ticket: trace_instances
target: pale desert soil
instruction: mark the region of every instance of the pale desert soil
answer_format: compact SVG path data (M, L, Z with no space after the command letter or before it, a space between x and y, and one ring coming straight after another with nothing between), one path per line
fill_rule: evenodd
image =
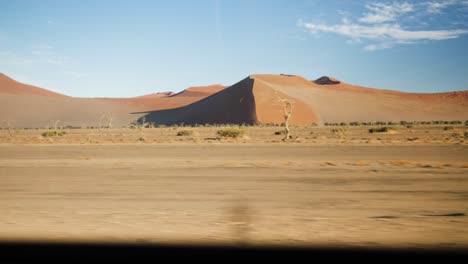
M440 246L468 247L468 148L463 144L365 145L339 144L227 143L199 143L181 142L174 144L4 144L0 144L0 240L10 239L127 242L179 242L277 244L290 245L336 245L426 247Z
M6 128L0 129L0 144L121 144L182 143L193 143L197 144L214 143L233 143L237 144L254 143L283 143L284 134L276 134L284 132L284 128L277 126L257 126L239 127L244 131L244 135L236 139L228 138L219 138L217 131L221 129L226 129L226 126L192 127L174 127L147 128L77 129L63 129L59 128L41 129L24 129ZM400 125L386 126L394 129L386 133L368 133L369 129L383 126L350 126L346 127L336 126L291 126L291 134L293 138L286 144L315 145L328 145L332 144L347 145L441 145L453 144L464 145L468 144L467 136L468 132L468 127L463 125L420 125L408 128ZM65 132L65 136L53 136L45 137L40 135L51 131ZM178 131L188 130L193 133L189 136L177 136ZM443 128L451 128L446 130Z

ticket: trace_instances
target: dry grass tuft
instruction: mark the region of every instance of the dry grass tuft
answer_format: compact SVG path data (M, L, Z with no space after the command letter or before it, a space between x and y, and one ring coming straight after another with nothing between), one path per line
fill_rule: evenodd
M178 131L176 135L177 136L191 136L193 135L193 131L191 130L180 130L182 131Z
M226 128L217 131L217 135L221 137L225 137L236 138L241 136L244 135L245 131L241 129L237 128Z

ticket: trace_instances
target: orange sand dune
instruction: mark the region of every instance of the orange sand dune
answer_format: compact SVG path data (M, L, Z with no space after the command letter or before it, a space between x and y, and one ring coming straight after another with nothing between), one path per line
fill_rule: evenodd
M411 93L362 87L345 83L329 77L324 77L311 81L295 75L272 75L263 74L249 76L243 80L229 87L214 85L202 87L192 87L176 94L170 92L153 94L130 98L75 98L62 95L37 87L21 84L0 74L0 123L10 119L15 127L45 127L54 120L61 120L61 123L73 126L98 126L104 113L112 113L114 126L126 126L144 116L147 121L163 124L249 123L247 124L270 123L281 124L284 120L284 113L280 100L289 100L294 107L290 123L301 125L314 123L321 124L328 122L355 122L416 120L420 121L441 120L468 120L468 91L440 93Z
M165 92L129 98L95 98L98 100L108 102L113 102L125 105L128 105L133 108L133 112L139 112L174 108L184 106L200 100L209 96L225 88L226 86L216 85L191 87L179 93Z
M30 95L50 96L57 97L65 97L65 95L64 95L57 93L44 89L34 86L21 83L14 80L1 73L0 74L0 94L5 93L9 94Z
M279 124L284 122L283 111L278 99L287 99L293 102L294 108L290 123L300 125L313 123L320 124L327 122L344 122L420 120L463 120L468 119L468 91L430 94L407 93L396 91L375 89L351 85L339 81L333 78L324 77L312 82L296 75L252 75L242 81L205 99L180 108L149 112L145 118L157 123L168 124L183 123L187 124L222 123L273 123Z
M4 75L0 74L0 127L5 126L8 119L11 126L20 128L23 127L46 127L58 120L60 125L81 127L96 126L106 123L104 115L111 112L113 120L112 124L116 127L127 126L141 116L141 115L131 113L137 112L161 109L175 108L190 104L206 97L219 90L225 87L218 85L203 87L190 88L186 90L190 96L176 96L171 92L165 92L130 98L75 98L62 95L40 88L19 83Z
M179 93L171 95L173 97L192 97L207 96L213 94L222 90L226 88L226 86L215 84L216 85L204 86L198 86L190 87L187 89Z

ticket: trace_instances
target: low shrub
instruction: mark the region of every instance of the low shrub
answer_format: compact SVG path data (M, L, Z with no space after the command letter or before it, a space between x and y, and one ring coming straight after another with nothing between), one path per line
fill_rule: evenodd
M453 130L455 128L450 126L446 126L442 129L445 131L449 130Z
M191 130L180 130L182 131L178 131L176 135L179 136L191 136L193 135L193 131Z
M394 130L393 128L389 127L382 127L380 128L372 128L368 130L370 134L371 133L378 133L389 132L390 130Z
M56 131L45 131L47 132L43 132L41 135L44 137L62 136L63 136L67 133L63 131L58 132Z
M236 138L243 135L244 134L244 130L237 128L226 128L217 131L217 135L223 137L229 137Z

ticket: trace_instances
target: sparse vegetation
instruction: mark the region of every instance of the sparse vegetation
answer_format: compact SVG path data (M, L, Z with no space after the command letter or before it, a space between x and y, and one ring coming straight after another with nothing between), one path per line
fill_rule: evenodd
M331 131L332 133L340 136L344 136L347 132L347 127L342 127L338 128L333 128Z
M382 127L378 128L372 128L367 131L370 133L381 133L388 132L392 130L394 130L394 128L390 127Z
M5 122L1 123L3 128L0 132L0 142L9 143L31 142L38 143L48 140L49 142L58 141L62 143L68 142L83 143L120 143L133 142L146 143L173 142L175 137L177 141L198 142L204 142L245 136L245 140L251 142L282 142L286 132L279 124L275 126L265 125L251 125L231 124L227 125L213 124L206 126L194 127L190 124L185 124L184 128L166 125L150 129L146 126L147 122L143 119L131 126L119 128L114 124L112 128L101 128L95 125L92 129L89 125L84 124L82 129L74 129L68 122L59 123L55 120L50 121L48 126L38 130L29 127L21 128L10 128L10 133ZM400 122L396 127L390 126L369 126L365 127L351 126L351 122L346 126L342 126L339 121L336 126L326 127L294 126L290 125L290 129L295 133L289 140L311 144L324 142L337 143L346 143L422 144L426 143L443 144L465 144L468 138L467 129L461 125L431 125L427 126L409 125L402 126L401 124L416 124L414 120L410 122ZM222 131L217 134L218 129ZM60 132L65 131L66 135Z
M47 131L40 134L44 137L52 137L59 136L63 136L67 133L64 131Z
M193 135L193 131L191 130L180 130L182 131L178 131L176 135L179 136L191 136Z
M221 137L228 137L235 138L239 137L243 135L245 131L241 129L232 127L230 128L225 128L217 131L217 135Z

